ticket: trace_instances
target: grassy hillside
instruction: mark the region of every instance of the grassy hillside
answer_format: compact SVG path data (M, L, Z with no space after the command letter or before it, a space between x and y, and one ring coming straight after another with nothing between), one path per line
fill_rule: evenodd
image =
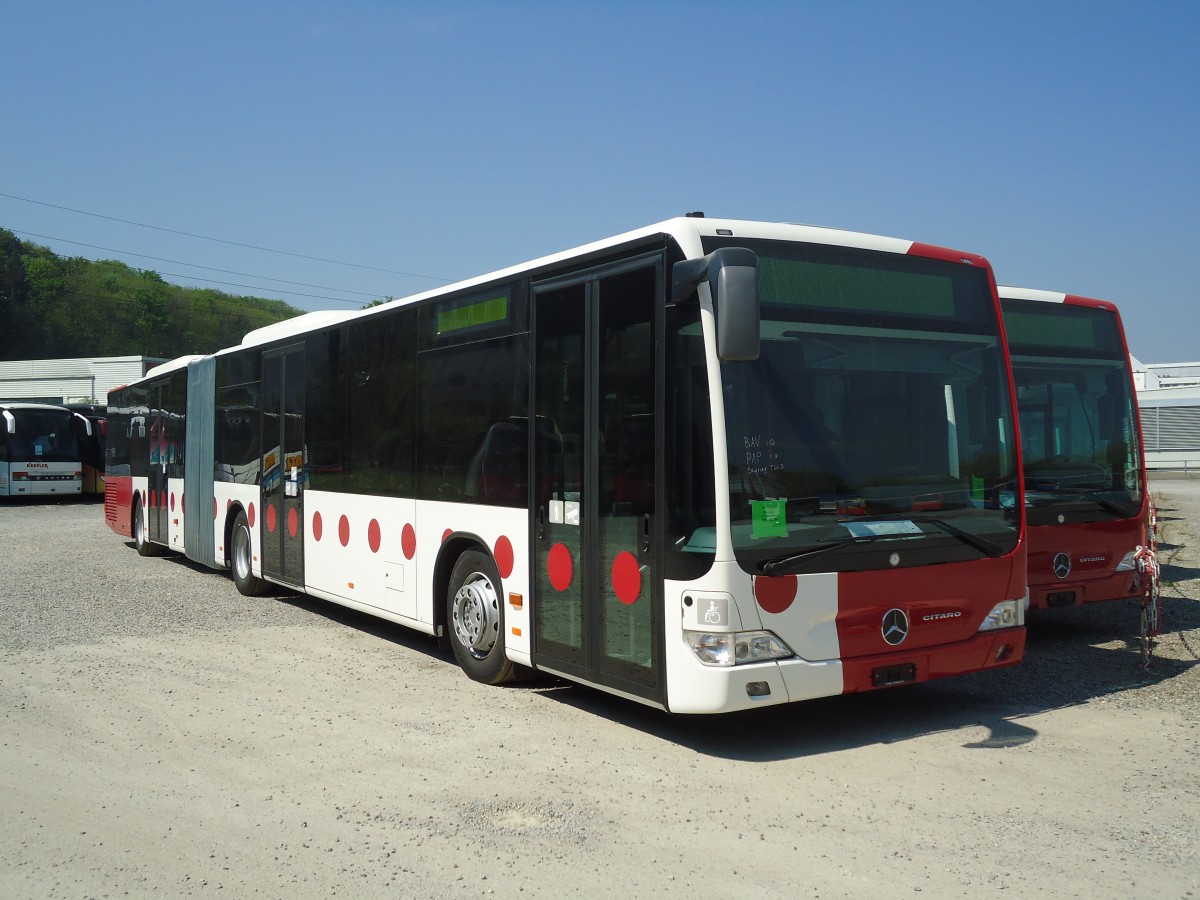
M14 234L0 227L0 359L144 355L171 358L190 353L208 353L239 343L245 333L255 328L298 315L302 312L282 301L227 294L221 291L168 284L154 271L134 269L121 262L59 256L46 247L18 240Z

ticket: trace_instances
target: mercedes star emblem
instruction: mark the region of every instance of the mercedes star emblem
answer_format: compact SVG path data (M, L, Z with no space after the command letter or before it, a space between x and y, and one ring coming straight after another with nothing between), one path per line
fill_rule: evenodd
M899 608L893 608L884 615L882 622L882 636L889 645L898 645L904 641L909 631L909 620L907 614Z

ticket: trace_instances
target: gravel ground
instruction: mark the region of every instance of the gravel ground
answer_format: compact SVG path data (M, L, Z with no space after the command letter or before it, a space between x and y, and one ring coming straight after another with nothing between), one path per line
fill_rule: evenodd
M767 897L924 896L1200 896L1200 668L1200 481L1157 480L1165 583L1164 628L1150 672L1138 668L1136 603L1048 611L1032 623L1026 661L1017 668L863 695L704 719L673 717L589 690L546 680L494 689L469 682L429 638L305 597L242 598L227 578L174 557L143 559L103 526L101 506L87 502L0 507L0 842L0 897L324 896L502 897L747 895Z

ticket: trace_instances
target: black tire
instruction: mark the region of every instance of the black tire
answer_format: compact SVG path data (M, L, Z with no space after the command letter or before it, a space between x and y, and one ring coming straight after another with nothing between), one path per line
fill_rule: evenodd
M488 553L472 550L459 557L452 571L446 601L446 619L448 636L456 661L471 679L487 684L498 684L512 680L515 674L514 664L507 659L504 650L504 608L502 584L494 562Z
M160 548L149 540L146 520L141 499L139 497L134 504L132 530L136 549L140 556L149 557L160 555Z
M235 520L230 537L230 567L233 579L240 593L245 596L257 596L262 594L266 587L266 582L253 574L252 563L252 538L245 512L239 512Z

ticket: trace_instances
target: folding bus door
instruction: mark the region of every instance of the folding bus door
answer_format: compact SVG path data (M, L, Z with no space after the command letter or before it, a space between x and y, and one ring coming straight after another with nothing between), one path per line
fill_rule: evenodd
M263 574L273 580L299 588L304 586L304 520L303 493L307 481L304 436L305 386L305 346L300 344L263 353L262 367L263 402L262 411L262 495L261 538Z
M658 488L657 394L662 278L661 257L656 255L534 286L534 409L533 448L534 662L540 666L651 699L662 700L662 630L657 530Z

